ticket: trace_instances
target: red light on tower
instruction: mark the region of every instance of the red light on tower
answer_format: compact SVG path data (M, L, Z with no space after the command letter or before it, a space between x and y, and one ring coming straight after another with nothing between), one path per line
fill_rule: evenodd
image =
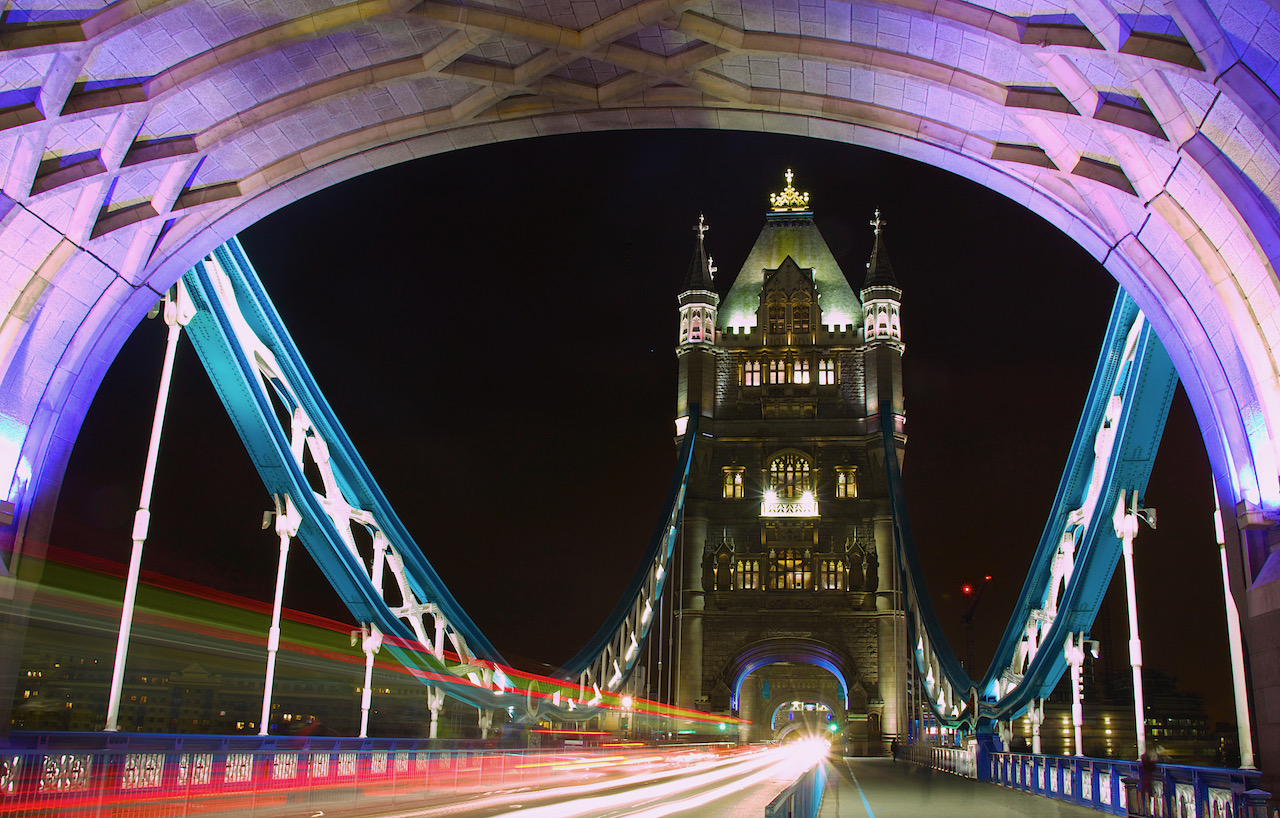
M973 592L973 586L968 584L962 586L962 590L963 594L967 595L971 595Z

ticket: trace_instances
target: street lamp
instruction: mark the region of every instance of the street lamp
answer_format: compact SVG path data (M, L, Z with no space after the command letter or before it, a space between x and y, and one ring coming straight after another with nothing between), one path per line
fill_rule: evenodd
M1125 509L1126 492L1121 490L1113 517L1113 525L1116 533L1122 540L1126 577L1127 602L1130 631L1129 649L1133 678L1134 701L1138 758L1146 754L1145 711L1141 672L1142 663L1141 643L1139 638L1133 560L1133 540L1137 532L1139 518L1154 530L1156 526L1156 511L1152 508L1138 508L1138 491L1132 491L1129 508Z
M1082 667L1086 651L1095 659L1099 657L1099 644L1097 640L1087 639L1085 633L1069 634L1064 647L1064 653L1071 670L1072 704L1072 719L1074 727L1076 756L1083 756L1082 732L1083 712Z

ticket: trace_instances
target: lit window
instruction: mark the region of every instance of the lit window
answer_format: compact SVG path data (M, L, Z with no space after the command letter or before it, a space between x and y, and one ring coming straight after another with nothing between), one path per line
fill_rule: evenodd
M822 563L822 588L829 590L844 590L844 565L842 560L824 560Z
M742 499L744 496L744 467L736 467L730 466L723 468L723 497L727 499Z
M769 384L781 384L786 383L786 365L784 361L777 360L769 361Z
M794 362L794 372L793 383L802 384L808 384L810 380L809 360L798 360Z
M811 320L811 307L808 299L807 294L793 302L792 307L792 324L793 332L799 334L807 334L810 332Z
M843 499L851 499L857 497L857 490L856 467L848 466L836 467L836 488L835 497Z
M781 499L795 499L801 497L806 491L811 491L810 474L810 463L801 454L787 453L777 457L769 464L769 488Z
M802 551L795 549L781 549L771 553L770 578L771 588L775 590L805 590L811 587L811 574L808 560Z
M782 303L775 302L769 304L767 309L768 331L771 334L781 334L785 333L786 306Z
M761 362L757 360L745 361L743 373L743 385L750 387L760 386L761 382Z
M833 385L835 382L835 376L834 361L830 359L824 359L819 362L818 385Z
M739 559L736 566L735 588L739 590L755 590L760 588L760 565L759 560Z

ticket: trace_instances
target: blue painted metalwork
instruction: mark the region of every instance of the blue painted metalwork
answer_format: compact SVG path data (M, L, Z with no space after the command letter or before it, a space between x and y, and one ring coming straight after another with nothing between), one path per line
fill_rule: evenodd
M302 518L297 534L353 616L391 638L379 641L426 684L441 686L451 695L485 709L510 705L511 680L493 665L503 658L457 603L391 507L319 389L238 241L232 238L186 274L183 280L198 310L187 331L267 491L290 499ZM567 667L596 691L591 703L600 703L600 685L616 691L635 665L636 656L628 655L623 639L643 640L653 619L644 612L660 597L678 530L697 425L695 412L683 445L659 526L652 539L647 556L618 608L597 637ZM383 560L394 560L405 604L391 608L384 599L380 579ZM334 484L321 493L314 489L302 464L305 450L315 459L313 448L328 456L321 477L331 474ZM340 531L334 519L345 519L374 533L376 551L366 565L351 532ZM441 649L446 633L457 648L457 658L445 661ZM591 667L603 668L612 661L621 674L607 681ZM433 617L437 630L434 644L422 621L424 615ZM282 405L273 406L272 393Z
M1126 778L1136 789L1141 767L1140 762L1082 757L1059 757L1025 754L997 753L992 756L992 783L1115 815L1146 814L1145 809L1132 813L1127 810ZM1158 764L1152 777L1152 794L1160 809L1150 814L1204 818L1225 815L1249 815L1250 791L1259 785L1260 771Z
M1166 351L1132 299L1122 290L1118 292L1099 360L1059 488L1017 604L992 663L981 680L971 680L947 644L927 598L906 511L892 436L885 435L886 461L911 645L935 710L944 725L976 724L987 719L1008 720L1021 714L1033 700L1050 694L1067 666L1062 647L1069 634L1089 631L1121 554L1122 543L1112 522L1122 491L1140 496L1146 487L1178 377Z
M624 680L632 672L639 658L639 652L627 658L625 645L614 648L620 637L624 639L629 629L638 635L638 643L642 645L647 637L654 620L653 616L643 617L643 604L655 605L662 596L679 532L695 442L698 438L700 405L690 404L688 424L682 439L676 461L676 468L665 499L660 523L653 533L644 558L616 607L597 633L563 668L565 674L580 678L604 657L614 652L624 657L621 666Z

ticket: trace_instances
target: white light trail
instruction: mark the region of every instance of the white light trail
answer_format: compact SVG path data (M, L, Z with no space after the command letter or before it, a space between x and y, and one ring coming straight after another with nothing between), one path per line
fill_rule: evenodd
M700 806L770 780L793 780L821 760L830 746L825 740L812 740L769 750L744 759L736 758L699 765L710 768L705 771L682 775L675 779L640 787L624 792L565 801L527 809L521 809L503 814L525 818L571 818L612 813L640 818L657 818ZM616 788L624 783L616 780L591 785L595 789ZM678 798L679 794L704 788L711 788L684 798ZM632 779L643 780L651 776L646 774ZM566 788L565 795L573 795L568 791L580 788Z

